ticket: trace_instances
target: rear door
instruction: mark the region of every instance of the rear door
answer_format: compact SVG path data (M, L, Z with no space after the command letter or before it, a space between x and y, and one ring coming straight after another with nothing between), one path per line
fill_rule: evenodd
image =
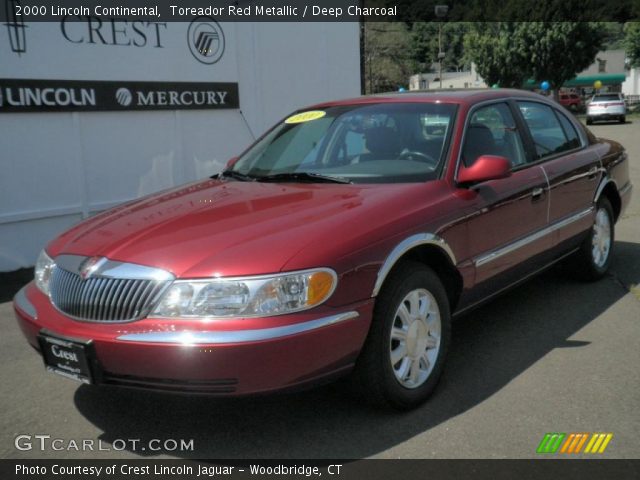
M528 129L529 137L533 149L534 161L540 165L548 179L549 185L549 223L554 244L564 242L589 228L592 222L592 202L603 172L599 157L593 147L589 147L583 131L575 124L575 120L571 119L561 111L547 104L533 101L517 101Z

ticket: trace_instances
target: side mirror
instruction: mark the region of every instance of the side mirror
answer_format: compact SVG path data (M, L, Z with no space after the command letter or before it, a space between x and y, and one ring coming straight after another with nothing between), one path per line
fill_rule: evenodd
M226 169L228 169L232 168L239 158L238 156L234 156L229 159L226 164Z
M458 172L457 183L464 185L468 185L498 179L509 177L511 174L511 166L510 161L506 158L501 156L487 155L482 155L469 167L462 166Z

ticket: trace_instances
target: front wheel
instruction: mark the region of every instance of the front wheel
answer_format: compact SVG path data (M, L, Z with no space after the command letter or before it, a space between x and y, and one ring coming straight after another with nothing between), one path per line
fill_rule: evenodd
M401 265L391 274L377 299L370 331L355 368L355 381L360 393L375 404L403 410L416 407L427 399L435 388L442 372L451 334L449 301L442 283L433 270L419 263L408 262Z
M619 122L623 124L626 123L626 118L625 116L621 116L619 120Z
M575 272L579 278L592 281L602 278L606 273L610 266L615 235L614 226L614 214L610 201L604 197L597 202L596 211L592 227L581 246L572 259L574 264Z

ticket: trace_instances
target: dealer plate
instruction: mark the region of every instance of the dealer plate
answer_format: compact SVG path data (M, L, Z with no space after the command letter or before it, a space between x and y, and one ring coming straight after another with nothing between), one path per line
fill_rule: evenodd
M93 378L91 368L90 353L91 342L82 342L52 335L45 333L41 333L38 337L45 366L47 370L77 381L88 384L93 383Z

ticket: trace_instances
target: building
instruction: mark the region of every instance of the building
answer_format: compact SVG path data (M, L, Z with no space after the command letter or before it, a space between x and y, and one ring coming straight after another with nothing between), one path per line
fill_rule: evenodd
M205 178L221 170L229 158L240 153L268 127L294 109L318 102L360 94L359 26L357 22L219 23L208 17L198 17L189 22L126 22L121 19L77 20L65 18L55 22L16 22L0 25L0 168L0 272L33 265L38 253L48 240L82 219L107 208L185 182Z
M449 72L443 72L442 79L442 88L453 88L457 89L466 88L487 88L486 84L476 71L475 64L471 64L471 71ZM409 80L409 90L419 90L440 89L440 84L438 73L424 73L411 76Z
M603 84L602 89L606 91L620 92L625 81L627 72L625 61L626 57L625 50L617 50L599 51L594 61L590 66L581 72L573 79L565 83L565 88L585 89L590 95L597 80Z

